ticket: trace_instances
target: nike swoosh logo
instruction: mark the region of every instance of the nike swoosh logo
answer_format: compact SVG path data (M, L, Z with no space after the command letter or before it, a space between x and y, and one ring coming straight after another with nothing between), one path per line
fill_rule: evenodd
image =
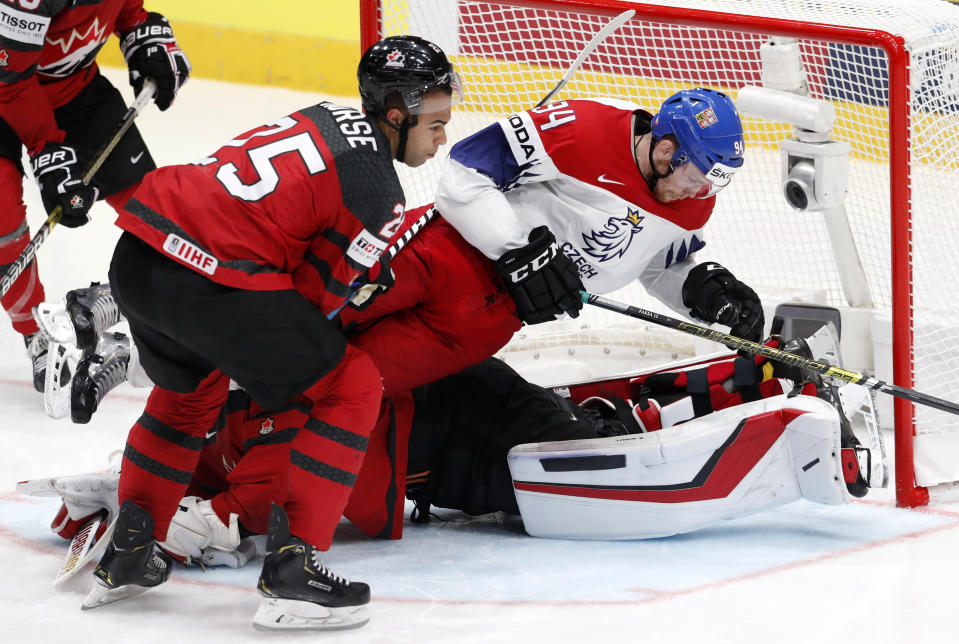
M136 164L140 159L143 155L144 153L142 150L140 153L135 156L130 156L130 160L132 164Z
M598 177L599 182L615 184L621 185L625 185L624 183L619 181L607 178L606 177L605 173Z

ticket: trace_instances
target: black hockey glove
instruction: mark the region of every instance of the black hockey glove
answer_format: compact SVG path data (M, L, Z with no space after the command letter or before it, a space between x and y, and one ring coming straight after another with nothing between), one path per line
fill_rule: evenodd
M378 265L373 267L377 269L377 274L364 284L355 290L347 303L351 308L362 311L366 309L381 295L390 289L395 283L395 276L387 259L381 259ZM373 272L372 269L367 273L368 277Z
M757 342L761 340L764 326L764 315L759 298L751 288L737 279L725 268L714 262L705 262L694 267L689 273L682 287L682 297L692 316L710 323L717 322L731 327L730 334L738 337Z
M121 50L128 65L130 82L137 95L141 91L145 78L150 77L156 81L157 89L154 100L158 108L162 111L170 107L180 87L186 82L191 71L191 66L185 54L178 46L171 27L167 19L159 13L149 12L146 20L121 36Z
M43 203L48 215L59 205L63 208L60 223L67 227L74 228L81 226L89 221L89 210L100 194L97 188L82 183L76 151L73 147L57 142L48 142L39 153L31 157L31 164L34 176L38 183Z
M530 231L528 246L508 251L495 262L495 269L504 279L507 291L515 304L517 316L526 324L535 324L553 320L564 312L574 318L578 316L583 304L580 292L584 287L578 275L578 268L558 247L554 236L545 225Z

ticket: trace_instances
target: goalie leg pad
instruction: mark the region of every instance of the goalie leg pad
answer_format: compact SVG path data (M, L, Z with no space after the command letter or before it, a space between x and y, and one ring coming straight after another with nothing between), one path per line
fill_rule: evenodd
M508 457L516 498L527 530L532 536L605 540L651 538L689 532L723 520L750 515L803 497L819 503L840 504L849 500L842 473L838 416L830 404L816 398L779 396L737 406L657 432L626 436L514 446Z

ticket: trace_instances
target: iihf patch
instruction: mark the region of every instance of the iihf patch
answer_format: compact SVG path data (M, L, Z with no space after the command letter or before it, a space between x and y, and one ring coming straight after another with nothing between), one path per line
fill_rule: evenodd
M164 251L175 258L208 274L213 276L219 261L213 256L198 247L190 242L174 234L170 233L164 242L163 247Z
M386 67L404 67L405 55L396 48L387 55L387 61L385 64Z
M700 128L703 129L718 122L718 119L714 113L712 107L708 107L695 115Z
M4 67L8 66L8 60L9 56L5 49L0 48L0 67Z

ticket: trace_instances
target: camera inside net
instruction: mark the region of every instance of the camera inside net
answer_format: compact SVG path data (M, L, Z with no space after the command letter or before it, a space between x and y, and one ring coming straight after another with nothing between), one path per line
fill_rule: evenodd
M820 210L841 205L846 194L848 181L848 161L849 147L848 143L828 140L813 142L790 139L783 142L781 146L783 195L789 205L796 210Z

